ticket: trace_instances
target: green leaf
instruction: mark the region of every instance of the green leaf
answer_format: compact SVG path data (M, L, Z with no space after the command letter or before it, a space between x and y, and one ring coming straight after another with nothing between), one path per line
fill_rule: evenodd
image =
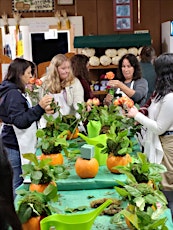
M28 206L29 205L25 203L21 205L19 209L17 215L18 213L19 220L20 218L21 223L24 223L28 221L31 217L32 212L32 208Z
M58 196L57 193L58 191L57 186L55 186L51 184L49 184L43 192L43 193L46 197L47 201L49 201L53 200L54 202L58 200Z
M35 154L33 153L24 153L26 154L22 154L23 158L27 159L32 162L36 165L40 164L38 162L38 160Z
M142 197L136 197L134 200L134 202L139 209L139 210L143 211L145 206L145 199Z
M139 190L134 187L127 185L125 185L125 189L129 192L131 196L136 197L140 197L142 194Z
M125 197L126 197L130 194L129 193L125 188L121 188L116 186L114 187L116 191L116 193L117 191L119 195Z
M121 213L123 215L133 224L133 227L134 225L137 230L141 230L140 229L138 225L138 218L136 214L132 214L132 213L126 210L122 210Z

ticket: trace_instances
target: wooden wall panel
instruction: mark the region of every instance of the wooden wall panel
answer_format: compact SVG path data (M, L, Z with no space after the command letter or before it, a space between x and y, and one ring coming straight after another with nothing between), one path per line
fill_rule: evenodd
M112 34L118 33L113 30L113 0L74 0L74 4L71 6L57 6L57 0L55 0L55 11L57 10L66 9L69 16L75 16L73 15L83 16L84 24L84 35L94 34L95 35L108 34ZM169 20L173 20L173 0L140 0L141 4L141 22L142 23L138 24L137 19L137 4L138 0L133 0L133 14L134 30L142 30L147 29L150 31L153 41L153 45L156 50L157 55L161 53L161 23ZM12 0L6 0L4 1L0 0L0 14L1 16L4 12L8 14L9 17L12 17ZM50 17L54 16L54 12L39 12L41 13L34 12L26 13L22 13L22 17ZM122 34L123 32L117 32Z

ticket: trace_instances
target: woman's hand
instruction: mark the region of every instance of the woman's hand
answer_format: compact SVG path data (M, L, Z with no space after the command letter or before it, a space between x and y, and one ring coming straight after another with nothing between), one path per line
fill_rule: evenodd
M53 98L52 96L47 94L46 96L45 94L44 98L43 96L39 103L40 107L41 106L45 111L47 106L50 106L51 103Z
M121 82L118 80L109 80L108 84L107 85L111 87L117 88L121 88L120 87Z
M138 111L137 107L134 106L128 110L127 116L130 118L134 118L139 111Z
M112 102L113 98L114 98L113 95L109 94L107 94L103 101L103 105L104 104L109 106Z
M53 110L49 104L48 106L46 106L45 110L46 114L54 114L55 113L54 108Z

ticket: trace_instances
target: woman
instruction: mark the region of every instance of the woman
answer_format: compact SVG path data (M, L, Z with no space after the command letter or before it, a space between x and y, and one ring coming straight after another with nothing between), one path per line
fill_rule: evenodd
M13 191L12 184L13 174L12 169L7 157L7 154L3 145L2 140L0 137L0 179L1 183L0 190L0 229L5 230L10 230L8 229L17 230L22 230L22 227L18 217L15 211L13 196Z
M73 71L73 73L80 81L83 87L84 91L84 98L85 102L89 99L94 97L94 96L90 87L91 84L89 78L89 72L88 68L89 64L89 59L86 55L80 54L76 54L71 58L71 62Z
M49 65L47 73L45 74L41 80L43 81L43 85L41 95L44 93L44 90L50 93L53 97L60 107L60 112L64 115L72 114L76 114L76 110L78 109L78 105L76 104L84 102L84 93L83 88L79 80L73 75L71 65L70 59L68 59L65 55L61 54L58 54L52 58L50 65Z
M128 117L134 117L135 120L140 123L146 128L147 128L146 135L144 142L144 153L147 154L149 161L156 163L161 163L166 166L167 172L162 175L162 183L163 189L168 200L172 213L173 213L173 115L173 103L172 105L173 97L173 53L166 53L161 55L156 59L154 64L157 77L156 80L155 93L151 99L151 103L148 108L148 117L141 113L135 106L128 111Z
M148 89L148 85L147 81L143 78L142 78L140 66L138 61L135 55L131 54L126 54L120 59L117 72L117 79L119 80L111 80L108 82L108 86L112 87L110 88L115 88L115 96L119 95L123 96L126 95L133 100L133 101L141 106L146 102L147 95ZM104 103L109 105L112 101L114 97L113 95L108 94L104 100Z
M147 101L153 93L154 92L156 77L156 73L153 64L154 58L156 57L155 55L155 51L153 47L151 46L144 46L141 51L140 56L140 64L142 72L142 76L147 80L148 84L148 90Z
M31 62L21 58L16 58L9 66L7 74L5 78L0 86L0 119L2 120L3 124L1 136L2 136L2 140L7 152L9 161L10 161L13 171L13 187L14 191L23 181L20 175L22 174L21 163L25 163L24 159L21 154L32 152L35 152L36 138L36 130L37 126L36 123L46 111L50 110L49 112L52 113L51 111L49 106L52 101L52 97L49 95L47 95L41 99L39 103L35 106L31 108L31 102L27 96L25 90L26 85L29 83L30 78L32 78L32 73Z

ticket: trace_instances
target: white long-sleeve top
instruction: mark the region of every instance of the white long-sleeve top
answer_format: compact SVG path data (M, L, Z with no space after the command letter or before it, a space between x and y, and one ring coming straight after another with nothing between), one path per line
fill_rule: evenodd
M148 117L139 112L135 115L135 120L142 124L145 128L147 128L146 134L144 138L144 151L147 155L150 162L159 163L161 163L161 161L163 157L163 150L160 142L159 135L162 135L164 132L169 131L173 131L173 93L168 93L163 99L156 103L153 99L151 104L148 108Z

